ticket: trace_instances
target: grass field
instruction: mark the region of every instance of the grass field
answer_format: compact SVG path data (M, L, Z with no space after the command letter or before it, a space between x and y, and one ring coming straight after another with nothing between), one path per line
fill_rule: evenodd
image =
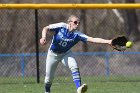
M117 78L111 77L111 78L93 77L85 77L81 80L88 84L88 88L89 88L87 93L140 93L140 77L127 78L121 77ZM44 87L43 78L41 79L41 83L37 84L36 81L36 79L34 78L0 78L0 93L44 93ZM71 80L71 78L64 77L60 77L55 79L52 88L52 93L76 93L76 90L74 84Z

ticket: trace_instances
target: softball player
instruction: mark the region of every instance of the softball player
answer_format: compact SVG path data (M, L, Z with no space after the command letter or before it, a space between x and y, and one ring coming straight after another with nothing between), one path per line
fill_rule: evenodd
M46 43L46 36L48 31L53 31L54 33L53 37L52 42L49 49L48 48L48 52L46 60L46 68L45 85L45 93L51 93L50 89L53 81L55 72L59 62L61 62L67 67L70 69L72 74L73 80L75 84L77 91L77 93L84 93L86 92L88 87L87 86L86 84L81 84L81 80L80 73L78 68L77 63L70 49L76 44L80 41L86 42L88 41L94 43L102 43L111 44L111 40L107 40L100 38L93 38L86 35L78 31L77 28L79 27L80 23L80 21L78 17L74 15L72 15L68 18L68 22L66 23L62 22L53 24L50 24L50 25L43 28L42 33L42 38L40 40L41 45L45 45Z

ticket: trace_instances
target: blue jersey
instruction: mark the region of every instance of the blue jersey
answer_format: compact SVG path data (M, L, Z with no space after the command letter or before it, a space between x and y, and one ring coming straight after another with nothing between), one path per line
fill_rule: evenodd
M68 51L70 49L76 44L80 41L86 42L88 37L88 36L78 31L70 32L68 29L68 24L61 22L62 23L58 23L49 25L49 27L50 31L54 31L55 33L54 35L49 49L53 51L53 52L60 53L64 53Z

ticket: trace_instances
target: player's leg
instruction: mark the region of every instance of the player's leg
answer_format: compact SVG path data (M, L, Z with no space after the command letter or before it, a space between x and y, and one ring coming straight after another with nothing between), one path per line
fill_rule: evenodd
M80 87L81 85L81 79L80 74L77 63L76 62L74 58L71 54L71 52L68 53L63 57L62 62L66 67L70 68L72 74L73 80L76 86L76 88Z
M78 91L76 92L80 93L83 93L87 91L87 85L86 84L82 85L81 84L81 80L80 71L79 71L77 63L74 57L70 51L69 53L68 53L63 57L62 62L66 67L70 68L70 69L72 73L73 80L75 84Z
M45 93L50 93L50 89L53 81L55 72L58 64L59 63L59 59L58 61L56 57L58 57L53 53L49 51L47 56L46 63L46 70L45 83Z

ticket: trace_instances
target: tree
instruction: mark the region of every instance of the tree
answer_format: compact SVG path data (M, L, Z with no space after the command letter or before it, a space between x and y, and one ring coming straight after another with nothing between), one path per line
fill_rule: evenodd
M134 41L138 41L139 39L140 31L139 33L138 26L138 19L136 14L136 10L134 9L130 9L128 10L127 8L126 12L127 24L128 28L127 26L127 31L126 32L129 37L130 40ZM126 0L126 3L135 3L135 1L133 0Z
M86 25L87 27L86 22L86 11L87 10L83 9L80 11L80 15L81 25L81 29L85 35L86 33L87 35L87 31L86 28L87 28ZM83 52L87 52L88 51L88 47L87 43L83 43L82 48ZM84 0L80 0L80 3L84 3Z

